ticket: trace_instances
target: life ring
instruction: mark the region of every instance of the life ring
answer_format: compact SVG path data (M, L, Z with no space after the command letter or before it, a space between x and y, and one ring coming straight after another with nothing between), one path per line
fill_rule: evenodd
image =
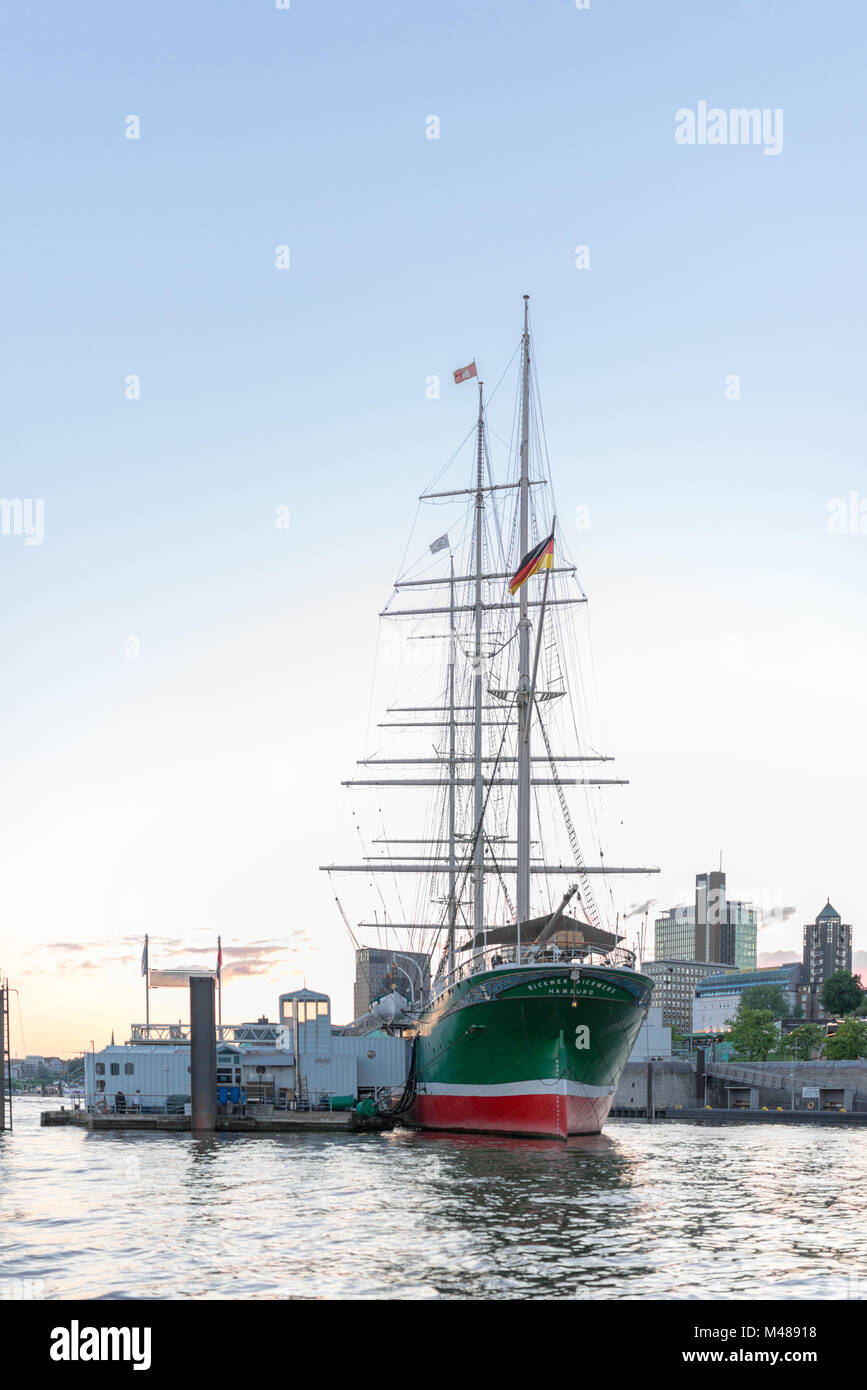
M807 1102L807 1109L812 1111L815 1107L815 1102L811 1100Z

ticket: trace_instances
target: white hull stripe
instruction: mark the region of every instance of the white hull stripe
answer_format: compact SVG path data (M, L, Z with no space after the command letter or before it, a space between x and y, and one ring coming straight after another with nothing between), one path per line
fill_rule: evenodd
M488 1084L418 1083L417 1093L435 1096L448 1095L459 1097L496 1097L558 1095L592 1099L612 1096L615 1088L611 1086L595 1086L564 1079L546 1079L499 1084Z

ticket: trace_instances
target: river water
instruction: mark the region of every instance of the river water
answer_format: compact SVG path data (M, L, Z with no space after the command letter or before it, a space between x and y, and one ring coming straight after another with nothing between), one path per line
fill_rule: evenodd
M0 1297L85 1298L665 1298L867 1298L867 1247L862 1224L867 1198L867 1130L850 1129L611 1120L603 1135L561 1142L430 1135L402 1130L370 1135L222 1135L200 1140L183 1134L106 1134L39 1126L39 1112L60 1102L29 1098L16 1101L14 1132L0 1135Z

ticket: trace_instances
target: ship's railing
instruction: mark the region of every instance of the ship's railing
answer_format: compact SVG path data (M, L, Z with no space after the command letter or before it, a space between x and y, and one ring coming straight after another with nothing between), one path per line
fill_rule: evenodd
M540 966L553 965L581 965L604 966L635 969L635 953L619 946L603 951L580 947L568 953L553 945L538 951L532 945L522 948L520 964ZM499 946L474 951L468 959L458 964L449 976L439 978L434 982L433 993L438 994L462 980L484 971L518 964L516 946Z

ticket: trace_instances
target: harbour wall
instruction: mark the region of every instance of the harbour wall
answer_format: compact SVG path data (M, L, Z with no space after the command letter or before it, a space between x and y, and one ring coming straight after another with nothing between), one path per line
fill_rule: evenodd
M748 1090L750 1109L792 1109L792 1089L794 1080L795 1110L808 1110L808 1102L802 1095L803 1086L818 1088L822 1099L814 1101L814 1110L818 1110L829 1092L841 1093L838 1098L848 1113L867 1112L867 1061L827 1061L747 1063L708 1063L706 1078L693 1060L664 1059L651 1063L653 1105L655 1110L711 1106L715 1109L729 1109L730 1088L739 1088L742 1103ZM628 1063L614 1097L613 1111L647 1113L648 1063Z
M666 1059L651 1063L653 1104L655 1109L673 1108L677 1105L687 1107L696 1104L696 1069L692 1062L673 1059ZM644 1113L647 1107L648 1063L627 1063L612 1104L615 1110L636 1110ZM703 1082L702 1095L699 1099L699 1104L703 1103Z

